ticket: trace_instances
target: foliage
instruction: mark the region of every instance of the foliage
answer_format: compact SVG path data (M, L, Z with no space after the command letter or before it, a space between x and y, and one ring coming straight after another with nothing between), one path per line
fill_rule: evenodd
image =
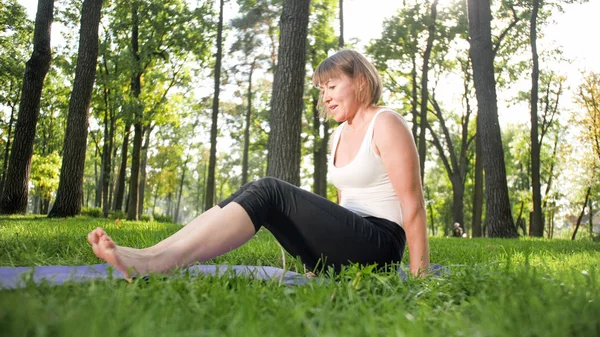
M39 196L48 201L52 196L54 192L58 189L60 172L61 158L57 152L52 152L51 154L44 156L34 154L32 158L31 173L30 171L31 176L30 180L34 187L34 194Z
M82 207L81 214L83 216L87 216L96 218L100 218L103 217L103 213L101 208L97 207Z

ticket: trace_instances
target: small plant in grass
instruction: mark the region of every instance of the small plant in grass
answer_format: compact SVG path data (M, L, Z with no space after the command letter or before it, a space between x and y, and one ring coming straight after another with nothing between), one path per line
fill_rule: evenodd
M93 207L83 207L82 206L81 215L86 216L94 217L99 218L103 217L103 213L101 208Z

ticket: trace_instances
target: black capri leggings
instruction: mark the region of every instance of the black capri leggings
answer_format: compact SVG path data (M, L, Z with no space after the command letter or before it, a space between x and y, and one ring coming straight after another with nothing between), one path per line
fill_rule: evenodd
M316 271L332 267L338 273L342 266L352 263L367 264L376 264L380 267L401 261L406 241L404 230L397 224L386 219L371 217L363 217L327 199L275 178L266 177L245 185L230 197L219 203L221 209L232 201L241 205L249 215L257 232L263 226L271 232L287 252L300 259L310 270Z

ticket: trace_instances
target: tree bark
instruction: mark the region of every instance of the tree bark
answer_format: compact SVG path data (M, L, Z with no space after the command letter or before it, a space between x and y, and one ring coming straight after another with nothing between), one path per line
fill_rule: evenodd
M77 215L81 212L83 193L83 181L87 143L89 110L95 78L98 53L98 32L103 0L84 0L81 13L80 39L77 63L73 89L70 99L68 117L63 150L63 158L56 200L48 217L64 217Z
M479 128L479 118L477 118L477 128L475 142L476 149L475 160L475 170L473 203L472 220L472 237L482 237L482 225L483 203L483 162L481 156L481 144Z
M300 184L300 140L302 111L304 103L303 99L306 59L306 43L308 27L310 0L284 0L280 24L280 31L281 41L279 46L277 72L275 73L271 101L271 129L269 137L267 169L267 175L275 177L296 185Z
M344 34L344 23L343 4L344 0L339 0L339 19L340 35L338 41L338 46L340 50L344 48L345 47Z
M533 66L531 75L532 79L531 100L530 99L531 111L531 128L530 132L531 144L531 161L533 214L529 232L530 236L543 237L544 226L542 214L542 208L540 180L540 143L538 135L538 108L539 60L537 52L537 18L539 7L539 0L533 0L533 7L530 22L530 36L532 55Z
M179 215L182 196L184 184L185 182L185 178L187 167L187 165L190 159L190 156L188 155L183 165L178 194L176 207L175 211L174 220L175 223L179 223L180 218Z
M131 124L128 122L125 127L125 132L123 141L121 149L121 162L119 167L119 171L118 178L116 184L115 190L114 205L113 209L116 211L120 211L123 209L123 205L125 190L125 186L126 170L128 154L129 137L131 132Z
M12 136L12 129L14 121L14 115L16 110L13 105L11 108L11 114L9 120L7 133L7 137L3 160L2 174L0 180L0 199L1 201L2 192L4 188L5 177L6 177L8 166L9 158Z
M112 155L114 144L115 119L112 107L109 99L110 91L106 87L104 91L105 105L104 128L103 159L103 165L102 188L102 199L103 197L102 206L103 214L104 218L108 218L110 207L110 198L109 194L110 188L110 183L113 170L112 169Z
M428 30L429 33L426 48L423 57L423 61L421 83L421 95L420 118L420 132L418 142L418 148L421 182L423 185L424 177L424 173L426 157L426 136L427 116L429 99L428 92L428 81L429 61L433 45L433 41L435 38L436 21L438 0L434 0L431 6L431 15L430 13L431 21Z
M219 104L220 83L222 56L222 41L223 19L223 14L224 0L220 0L220 5L217 35L217 52L214 73L214 90L212 110L212 120L210 138L211 145L210 149L207 181L206 188L205 209L209 209L214 205L215 183L216 155L217 137L217 128Z
M141 155L140 174L139 191L139 195L138 214L140 215L144 213L144 209L145 191L147 176L147 172L146 167L147 169L148 152L151 134L155 125L150 125L145 132L142 133L146 135L145 136L144 143L142 147Z
M250 127L252 112L252 77L256 61L253 61L250 66L250 69L248 77L247 107L245 116L244 139L244 143L242 165L242 179L241 186L245 185L248 181L248 173L249 169L248 164L249 151L250 135Z
M591 186L588 186L583 204L582 209L579 216L577 220L576 226L571 238L571 240L575 240L578 230L581 224L582 219L584 215L586 206L591 192ZM590 213L590 217L592 216Z
M470 44L470 54L472 62L474 82L478 104L478 119L481 123L479 128L482 142L482 154L485 173L486 211L486 220L489 237L501 237L508 238L518 236L513 222L508 194L505 163L497 111L497 104L491 35L491 13L489 0L468 0L468 9Z
M143 119L143 108L140 103L139 99L141 92L141 78L142 74L141 70L139 50L139 21L138 4L135 0L132 5L132 33L131 42L134 65L134 69L131 81L131 85L135 120L134 125L134 134L131 169L129 185L129 192L127 204L127 220L138 220L139 184L140 161L143 132L142 117Z
M33 50L31 58L27 61L24 76L21 99L14 137L0 205L0 214L6 214L25 213L27 208L28 192L31 162L36 127L40 109L40 102L43 84L51 62L50 29L53 19L54 0L39 0L37 9L33 42Z

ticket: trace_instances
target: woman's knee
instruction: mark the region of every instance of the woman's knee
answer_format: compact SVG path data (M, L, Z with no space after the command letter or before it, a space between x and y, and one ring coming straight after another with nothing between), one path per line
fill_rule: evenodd
M275 188L279 188L283 183L283 181L279 179L272 177L268 176L259 179L253 182L255 186L265 188L271 188L271 189Z

